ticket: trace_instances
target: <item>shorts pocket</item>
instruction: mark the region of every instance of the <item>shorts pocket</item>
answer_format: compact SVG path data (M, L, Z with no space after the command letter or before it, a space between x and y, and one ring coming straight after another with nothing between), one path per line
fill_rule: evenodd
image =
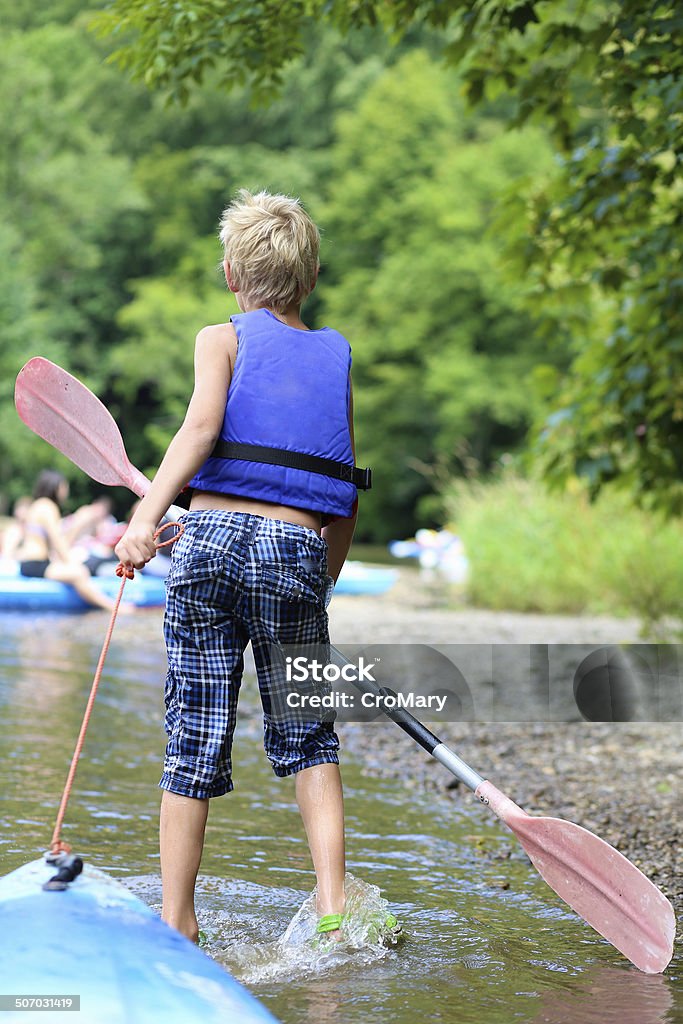
M262 589L291 603L296 603L300 602L316 604L321 600L323 585L323 581L318 574L287 568L276 568L260 564L258 573L260 585Z
M214 556L207 558L188 558L179 560L173 563L166 580L166 588L169 597L196 606L209 606L223 603L229 589L224 578L225 560L223 556Z
M207 558L187 558L173 563L166 579L166 584L168 589L216 577L222 571L225 559L221 556Z

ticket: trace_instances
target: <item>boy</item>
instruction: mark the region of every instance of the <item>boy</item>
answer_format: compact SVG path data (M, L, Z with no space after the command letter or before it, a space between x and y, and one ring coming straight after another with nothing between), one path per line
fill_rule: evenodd
M164 920L197 942L194 890L202 853L209 798L231 791L231 748L244 647L252 642L264 712L266 751L277 776L296 775L296 795L308 839L317 881L318 931L337 933L345 905L344 882L345 864L342 786L338 765L338 741L330 722L313 722L287 726L269 715L269 645L328 643L326 603L348 552L356 523L357 486L369 487L369 474L355 469L349 344L332 329L308 330L299 309L318 279L319 232L296 198L243 191L224 213L221 226L226 281L242 312L227 324L205 327L196 338L194 391L184 420L115 552L124 564L140 569L155 555L153 535L159 521L189 479L192 493L189 513L183 517L184 533L173 548L164 628L169 666L165 695L168 742L162 778L160 838Z

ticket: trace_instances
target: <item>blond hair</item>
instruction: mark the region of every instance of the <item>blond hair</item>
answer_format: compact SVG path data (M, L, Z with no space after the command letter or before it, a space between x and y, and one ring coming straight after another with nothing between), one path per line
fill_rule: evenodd
M235 200L224 210L220 225L220 235L225 257L229 264L235 290L244 293L252 303L283 313L293 305L299 305L313 289L317 275L320 239L319 231L297 198L262 191L255 195L243 188Z

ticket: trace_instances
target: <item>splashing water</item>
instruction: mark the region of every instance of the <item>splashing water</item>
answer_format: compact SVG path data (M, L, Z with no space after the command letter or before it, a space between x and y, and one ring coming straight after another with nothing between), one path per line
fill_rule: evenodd
M397 935L390 925L391 915L388 901L381 896L379 888L347 874L345 878L346 907L341 929L333 936L316 934L316 927L319 916L316 910L316 894L315 889L293 917L282 936L274 941L233 943L226 949L220 949L209 932L207 952L224 965L243 983L252 985L267 981L297 978L339 967L352 959L357 964L371 964L392 955L392 950L403 938L403 932Z

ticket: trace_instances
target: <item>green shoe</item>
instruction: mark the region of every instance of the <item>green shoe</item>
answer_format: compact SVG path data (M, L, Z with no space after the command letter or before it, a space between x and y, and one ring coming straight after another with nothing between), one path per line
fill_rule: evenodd
M309 941L312 947L318 950L328 948L334 943L333 937L330 933L338 932L344 920L344 915L337 913L333 914L323 915L318 921L316 927L315 932Z
M374 922L368 922L363 937L364 941L370 944L375 944L396 945L402 933L402 929L397 919L392 913L388 912L382 921ZM341 929L347 915L336 913L322 916L318 921L316 928L316 937L323 937L330 933ZM320 942L318 938L316 944Z
M316 930L316 934L323 934L340 929L344 918L343 914L337 913L322 916L317 923Z
M396 945L402 935L402 928L396 917L388 911L383 921L369 922L367 933L367 941L372 944Z

